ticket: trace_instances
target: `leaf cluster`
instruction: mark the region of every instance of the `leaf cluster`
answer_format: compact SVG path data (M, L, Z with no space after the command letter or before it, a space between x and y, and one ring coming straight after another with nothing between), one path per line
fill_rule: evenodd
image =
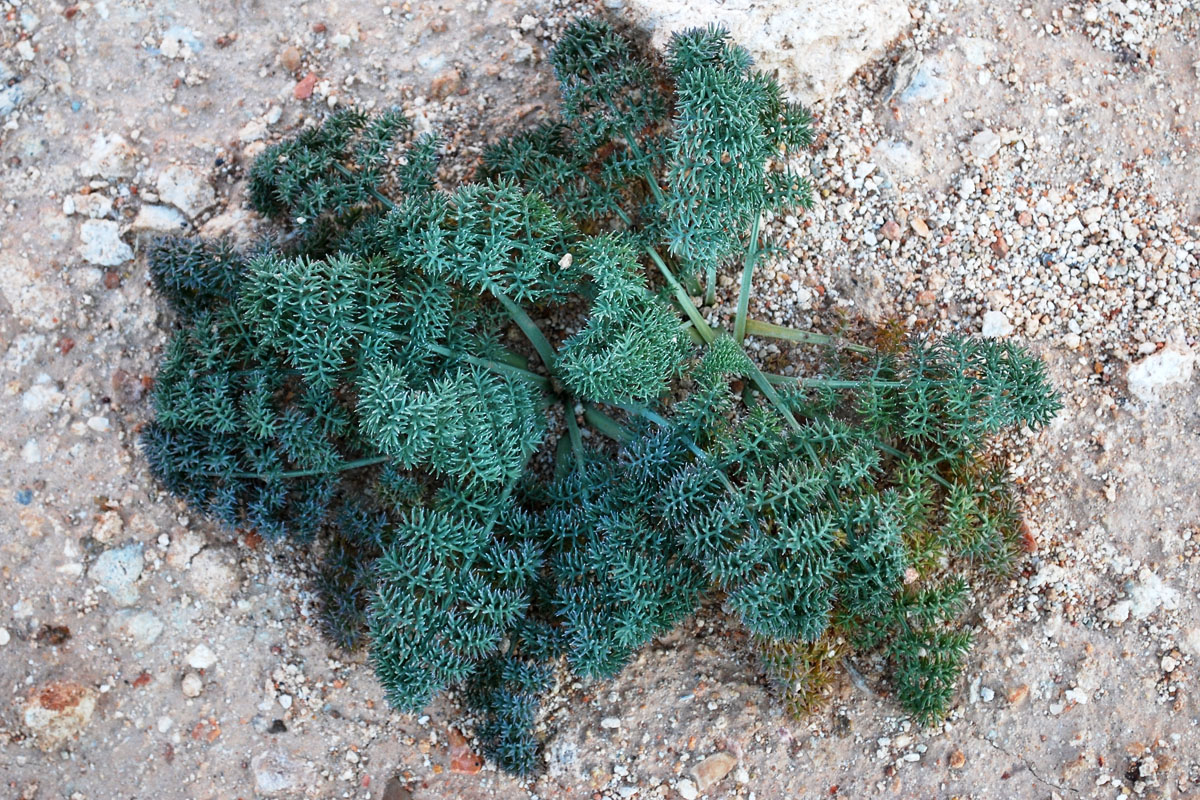
M539 766L536 715L557 663L588 679L613 676L650 638L665 633L712 595L754 636L766 666L786 687L792 709L812 708L839 657L853 647L886 654L898 700L922 721L936 720L948 707L970 640L959 619L975 577L1005 570L1015 555L1018 518L1003 472L986 455L995 433L1047 424L1058 408L1041 363L1018 346L958 338L910 339L897 348L850 357L831 350L828 376L799 381L765 375L741 347L762 214L807 204L808 185L785 161L812 139L809 117L719 29L694 30L673 39L665 65L651 64L605 23L583 20L567 31L552 57L563 95L563 118L489 147L478 180L443 189L437 182L436 139L416 138L398 111L372 117L346 110L266 151L250 170L251 202L282 234L241 252L222 242L164 239L150 253L151 278L177 315L178 327L164 354L143 445L151 470L168 490L227 525L316 543L324 558L318 581L330 638L348 649L365 644L390 704L414 712L445 687L460 686L481 720L479 739L503 768L525 775ZM711 328L685 288L740 259L743 293L733 336Z

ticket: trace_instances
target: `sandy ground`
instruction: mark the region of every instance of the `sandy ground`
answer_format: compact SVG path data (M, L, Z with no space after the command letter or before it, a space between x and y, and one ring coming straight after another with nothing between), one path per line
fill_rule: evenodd
M547 773L526 786L465 758L463 711L448 697L417 718L390 713L362 658L332 650L316 632L307 556L197 521L153 484L135 444L169 321L148 286L141 245L150 228L249 236L258 222L240 207L243 168L263 144L338 105L402 104L418 124L447 134L447 175L468 169L486 138L537 120L555 101L544 51L565 17L589 4L557 2L162 2L110 0L79 4L0 1L0 209L0 349L4 387L0 402L0 780L7 798L247 798L255 796L470 798L880 797L947 798L1200 797L1200 380L1186 378L1200 330L1200 14L1184 2L913 3L916 26L884 60L863 70L841 99L816 106L823 136L810 158L820 201L812 213L771 223L791 252L762 273L757 313L782 322L826 324L840 316L899 317L916 326L1022 337L1046 359L1068 407L1051 428L1012 444L1034 550L1012 581L979 598L977 645L950 719L932 730L915 729L886 696L869 658L834 688L828 710L806 720L789 720L739 634L715 605L648 648L611 684L560 684L547 706ZM709 788L693 770L715 752L733 755L735 766Z

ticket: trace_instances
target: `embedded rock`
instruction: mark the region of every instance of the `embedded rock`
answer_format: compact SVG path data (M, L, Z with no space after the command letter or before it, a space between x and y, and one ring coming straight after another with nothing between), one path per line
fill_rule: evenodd
M708 23L718 24L729 30L734 40L750 52L758 68L768 73L776 71L783 89L805 103L834 96L859 68L878 57L912 22L905 0L844 0L835 4L821 0L765 0L761 2L724 2L720 0L627 0L626 5L639 26L649 31L655 46L664 49L672 33Z
M101 178L109 180L134 177L137 169L137 152L120 134L111 134L99 133L93 138L88 157L80 166L80 174L85 178Z
M164 200L184 212L189 218L193 218L214 204L216 200L215 192L209 183L206 175L195 169L177 165L169 168L160 175L156 183L158 194Z
M730 752L719 752L707 757L693 768L692 774L698 789L703 792L721 781L737 764L737 758Z
M25 726L32 734L38 747L45 751L51 751L77 736L89 724L96 707L96 692L90 688L69 681L57 681L38 687L26 700L22 709L22 716Z
M120 548L107 550L100 555L89 571L88 575L110 594L115 604L124 607L133 605L140 595L135 584L142 572L144 565L143 545L139 543L131 543Z
M1143 402L1151 402L1157 399L1161 390L1167 386L1175 384L1184 384L1191 380L1197 355L1182 341L1182 334L1176 334L1171 341L1161 350L1148 356L1129 367L1127 374L1127 382L1130 393Z
M80 255L88 262L101 266L116 266L133 259L133 252L129 245L120 239L119 225L115 221L90 219L80 224Z
M316 782L316 772L304 762L290 754L279 750L274 750L260 753L251 759L251 768L254 776L255 790L261 795L268 797L277 797L302 792Z
M155 233L181 233L187 226L187 219L178 211L168 206L160 205L144 205L139 209L137 214L130 226L130 230L136 233L148 232Z

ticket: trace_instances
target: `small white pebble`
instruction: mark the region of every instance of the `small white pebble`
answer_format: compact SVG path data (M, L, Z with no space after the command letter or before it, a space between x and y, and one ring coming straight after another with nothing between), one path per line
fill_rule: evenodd
M607 729L618 729L621 725L621 720L616 717L605 717L600 722L600 727Z
M199 675L194 672L188 672L183 678L181 682L181 690L185 697L193 698L199 696L203 688L203 683Z
M187 663L194 669L203 670L208 669L215 665L217 661L217 657L207 645L203 644L199 644L190 651L187 656Z

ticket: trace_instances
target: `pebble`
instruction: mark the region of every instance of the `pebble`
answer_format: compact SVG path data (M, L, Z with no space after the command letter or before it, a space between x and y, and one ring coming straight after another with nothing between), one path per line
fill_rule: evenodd
M0 63L0 119L7 117L18 107L25 98L24 92L20 84L16 79L16 75L2 63Z
M891 241L898 241L901 237L902 232L899 224L893 220L888 220L879 230L879 235Z
M91 532L92 538L101 543L107 543L120 536L124 529L124 523L120 513L114 510L104 511L94 525Z
M970 153L976 160L986 161L999 152L1002 142L1001 137L992 130L984 129L975 135L971 140L968 147Z
M913 217L910 223L912 228L920 237L928 239L931 235L931 231L925 221L918 217Z
M1007 336L1014 331L1014 327L1003 312L993 310L985 312L983 316L981 334L985 338L998 338Z
M304 100L309 99L312 95L318 79L317 73L311 71L297 82L293 90L293 95L296 100Z
M600 726L605 729L618 729L621 725L621 720L616 717L605 717L600 722Z
M951 752L948 760L948 764L951 769L960 769L966 764L966 758L962 750L957 748Z
M1137 582L1128 582L1125 587L1131 602L1130 614L1139 619L1144 619L1161 608L1168 611L1178 609L1180 596L1178 591L1166 585L1160 577L1147 568L1143 568L1139 574Z
M78 250L83 259L88 262L100 266L117 266L131 260L134 254L130 246L120 239L120 227L115 221L90 219L81 223L79 233L81 243Z
M305 763L292 755L281 750L272 750L255 755L251 760L251 769L254 776L254 788L261 795L268 797L276 797L286 795L316 785L315 771Z
M237 557L232 549L227 547L207 547L192 558L187 575L188 585L199 595L219 605L228 604L241 585L242 573Z
M87 159L79 167L79 174L85 178L97 177L109 180L114 180L133 177L136 173L137 152L124 137L118 134L99 133L93 138Z
M170 542L166 558L168 566L177 570L187 570L191 561L205 546L205 540L202 535L189 529L177 529L170 538Z
M1169 343L1161 350L1131 365L1127 372L1127 385L1132 395L1143 402L1152 402L1158 399L1162 389L1171 385L1188 383L1193 375L1196 355L1187 345L1181 342L1182 335Z
M25 726L35 738L36 744L44 751L52 751L78 736L90 722L95 711L97 698L96 692L91 688L72 681L56 681L37 688L29 695L22 708L22 718Z
M676 786L676 791L683 800L695 800L699 795L698 787L690 780L685 778L677 781Z
M1164 673L1172 673L1177 667L1179 663L1178 660L1170 655L1165 655L1159 663Z
M173 165L160 174L156 183L157 192L161 199L179 209L191 219L216 203L215 191L209 183L206 174L195 168L179 165Z
M7 629L3 627L0 627L0 647L7 645L9 642L11 637Z
M79 214L94 219L101 219L109 216L113 209L113 200L101 192L92 192L88 194L68 195L63 202L63 213L68 216Z
M1128 620L1132 609L1132 603L1128 600L1122 600L1109 605L1102 613L1102 618L1111 623L1119 625L1122 624Z
M719 752L709 756L695 766L692 771L697 787L702 792L719 782L737 765L738 758L729 752Z
M186 218L177 210L168 206L160 205L142 205L130 226L129 231L136 233L150 232L155 233L179 233L186 229L188 223Z
M184 696L190 698L195 698L201 694L203 687L203 683L201 678L197 673L188 671L183 677L181 681L181 690Z
M283 67L290 72L294 72L300 68L302 61L302 55L299 49L294 46L288 46L280 54L280 62Z
M115 627L130 638L136 648L143 649L152 645L158 638L164 630L164 624L157 616L148 611L135 612L127 610L119 613L114 619Z
M88 574L90 578L98 583L112 598L115 604L123 607L133 605L140 596L135 584L142 572L144 565L143 545L139 542L134 542L119 548L106 550L96 560L89 570Z
M202 670L207 670L217 663L217 658L214 652L205 644L199 644L190 651L186 658L188 665L195 669Z
M430 96L436 99L443 99L458 92L461 86L462 78L461 74L457 69L451 68L442 71L432 79L430 90Z
M45 411L54 412L58 410L66 399L64 394L57 387L48 374L42 373L37 376L34 383L21 397L21 406L23 410L36 413Z
M381 799L382 800L411 800L412 794L406 785L398 778L392 777L386 782Z

